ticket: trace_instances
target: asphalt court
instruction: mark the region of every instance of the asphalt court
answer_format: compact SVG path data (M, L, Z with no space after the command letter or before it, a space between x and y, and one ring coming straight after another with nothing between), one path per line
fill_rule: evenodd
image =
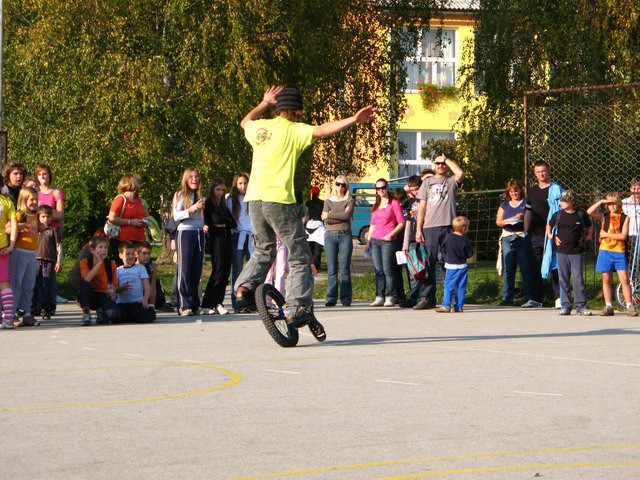
M399 479L422 478L499 479L640 479L640 320L619 313L612 317L559 317L554 310L468 306L461 315L388 308L373 309L358 301L353 307L316 308L316 313L327 329L328 341L319 345L305 327L297 348L282 349L271 340L256 314L183 318L161 312L155 324L79 327L80 312L75 305L62 305L58 316L41 327L0 331L0 415L5 448L0 450L0 478L82 479L86 478L331 479Z

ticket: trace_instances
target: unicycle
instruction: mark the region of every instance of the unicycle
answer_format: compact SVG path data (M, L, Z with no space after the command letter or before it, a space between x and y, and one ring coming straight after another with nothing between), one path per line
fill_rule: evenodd
M255 292L255 300L258 313L266 329L275 342L282 347L287 348L296 346L299 340L299 334L298 329L307 325L316 339L321 342L326 339L326 335L322 326L317 320L313 312L313 307L310 311L311 317L309 321L295 327L289 324L286 319L283 308L285 300L281 293L271 284L263 284L258 286Z

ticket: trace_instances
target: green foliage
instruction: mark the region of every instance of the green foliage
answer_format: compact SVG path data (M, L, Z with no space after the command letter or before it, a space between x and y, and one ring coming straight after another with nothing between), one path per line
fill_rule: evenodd
M640 18L637 2L605 0L561 0L550 2L531 0L481 0L478 15L478 27L474 41L464 46L464 62L467 66L460 69L461 87L466 104L456 128L459 132L460 152L493 174L484 179L487 183L478 187L491 188L503 184L510 177L522 178L524 166L522 93L529 90L634 82L640 80Z
M402 65L417 30L405 32L393 27L409 20L428 19L439 1L389 1L386 10L367 0L271 0L195 2L184 0L132 0L126 1L66 0L58 2L29 0L6 3L5 122L10 137L10 161L21 161L31 168L41 161L51 164L57 185L67 193L66 241L76 246L101 225L122 173L135 172L142 176L142 195L147 201L154 216L177 188L183 168L195 164L206 181L218 175L230 183L233 173L250 170L251 152L238 123L260 100L265 89L272 84L299 87L305 98L306 122L319 123L350 115L366 104L374 104L379 110L379 122L355 128L320 143L300 161L298 188L305 190L311 179L334 175L338 171L358 175L370 164L386 161L394 143L396 122L403 109L404 72ZM357 148L356 139L367 148Z
M454 86L440 86L430 83L420 83L418 87L421 102L424 109L428 111L432 111L439 107L444 101L454 100L458 98L458 89Z

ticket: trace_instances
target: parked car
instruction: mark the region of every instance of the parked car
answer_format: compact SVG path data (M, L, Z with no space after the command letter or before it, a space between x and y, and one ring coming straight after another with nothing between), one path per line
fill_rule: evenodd
M375 188L374 183L350 183L350 193L355 202L352 224L352 236L357 237L360 244L366 244L370 224L372 207L375 202ZM404 187L405 183L389 183L389 189L391 190L397 187Z

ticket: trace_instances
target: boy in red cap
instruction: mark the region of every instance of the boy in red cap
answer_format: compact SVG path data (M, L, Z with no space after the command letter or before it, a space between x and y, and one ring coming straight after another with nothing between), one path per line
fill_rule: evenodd
M285 312L288 321L294 328L307 323L315 337L321 341L327 338L322 325L313 319L310 309L313 304L313 276L309 262L310 251L294 192L294 177L299 156L319 138L328 137L354 125L370 121L375 111L370 105L361 109L353 116L315 126L299 122L303 114L303 97L297 89L273 86L266 90L260 103L247 114L240 123L253 150L251 180L244 200L249 204L249 211L253 227L255 251L235 284L237 303L240 308L249 308L255 305L254 292L258 285L263 283L276 255L276 235L284 242L289 250L289 274L287 278ZM275 104L276 116L272 119L260 119L266 110Z

